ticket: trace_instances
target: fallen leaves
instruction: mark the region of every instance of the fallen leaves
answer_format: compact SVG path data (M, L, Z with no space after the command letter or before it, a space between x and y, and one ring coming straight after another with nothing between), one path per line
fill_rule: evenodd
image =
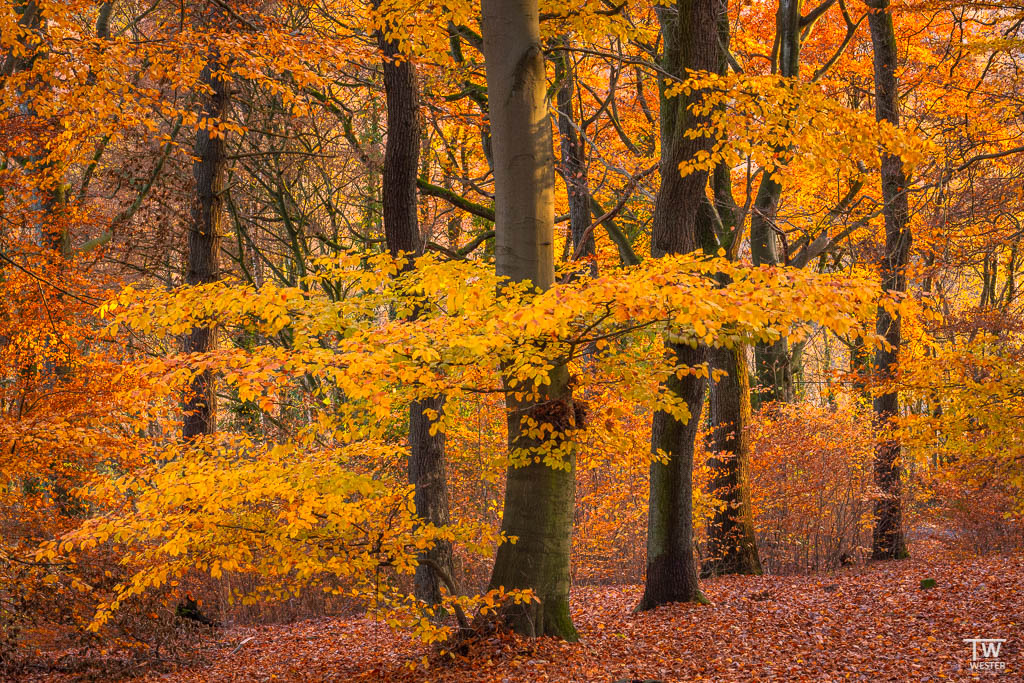
M575 645L547 639L531 642L498 635L476 646L468 655L444 660L405 635L397 634L371 618L315 620L291 625L233 629L224 633L206 668L176 671L150 680L199 681L506 681L616 681L624 678L713 681L780 680L837 681L963 680L970 678L971 651L964 638L1007 638L1001 657L1011 678L1022 671L1020 597L1024 591L1024 564L1021 557L996 557L975 560L915 559L811 576L721 577L704 584L712 606L671 605L645 613L632 612L641 595L640 586L579 587L574 590L573 615L582 640ZM935 578L936 586L924 592L919 588L922 577Z

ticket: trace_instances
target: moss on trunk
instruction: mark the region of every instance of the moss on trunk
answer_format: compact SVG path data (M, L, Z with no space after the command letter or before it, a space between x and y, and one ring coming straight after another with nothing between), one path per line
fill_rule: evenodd
M702 575L737 574L761 574L762 570L756 544L750 495L749 466L749 436L747 432L751 418L750 392L746 346L733 349L719 348L711 350L711 368L727 373L711 386L709 405L712 430L708 449L714 454L708 461L713 473L709 489L712 495L725 503L724 509L716 510L709 524L707 558L702 567Z

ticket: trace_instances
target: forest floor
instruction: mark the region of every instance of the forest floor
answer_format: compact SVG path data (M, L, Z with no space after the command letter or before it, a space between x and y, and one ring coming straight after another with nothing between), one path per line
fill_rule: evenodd
M807 576L721 577L703 583L710 606L672 605L641 614L632 612L642 593L639 586L579 587L573 591L573 616L581 637L577 645L545 639L533 642L500 635L478 644L469 655L448 659L371 619L320 619L284 625L227 629L216 633L203 666L149 676L150 681L430 681L461 682L610 681L641 679L672 681L915 681L988 679L992 674L971 672L972 648L965 638L1005 638L998 660L1006 666L1001 680L1024 680L1024 557L950 558L914 558ZM934 579L935 587L922 590L921 579Z

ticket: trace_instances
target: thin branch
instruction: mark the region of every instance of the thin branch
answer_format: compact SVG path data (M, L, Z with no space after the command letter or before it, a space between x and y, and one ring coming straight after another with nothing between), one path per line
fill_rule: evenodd
M423 556L416 559L420 564L431 569L435 574L446 586L453 597L461 595L461 593L452 577L442 568L440 564L431 558ZM460 629L466 631L470 631L470 624L464 612L458 603L453 603L453 607Z
M38 282L42 283L60 293L70 297L82 303L92 306L103 301L101 299L93 297L83 298L61 287L23 266L12 259L3 252L0 252L0 260L1 260L13 266Z

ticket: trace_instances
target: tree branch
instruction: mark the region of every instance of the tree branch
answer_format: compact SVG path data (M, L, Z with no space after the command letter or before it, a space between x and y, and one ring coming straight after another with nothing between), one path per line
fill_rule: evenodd
M417 178L417 186L422 194L442 199L456 207L493 223L495 219L494 209L471 201L449 189L433 184L422 178Z

